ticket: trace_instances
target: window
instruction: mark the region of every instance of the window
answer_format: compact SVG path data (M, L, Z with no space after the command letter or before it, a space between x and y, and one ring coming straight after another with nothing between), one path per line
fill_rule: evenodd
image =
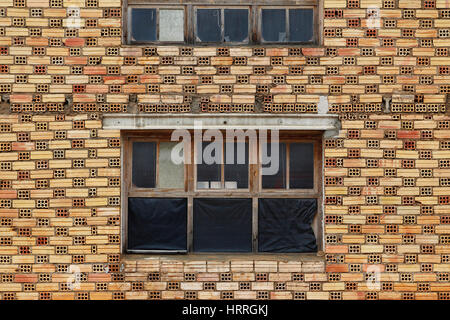
M284 9L276 8L266 8L262 7L260 15L261 19L261 34L263 42L309 42L313 41L313 36L314 14L313 9L305 8L301 9L293 8Z
M125 205L125 250L135 253L147 252L218 253L222 252L235 253L297 253L316 252L321 246L320 236L321 196L321 134L313 132L303 139L304 133L293 131L280 131L279 144L274 140L266 144L258 140L258 135L228 139L228 131L218 131L224 139L203 136L202 140L171 141L171 131L152 131L126 134L123 153L125 162L124 171Z
M257 0L249 1L247 5L238 5L230 0L224 0L213 5L207 2L195 1L184 1L180 4L176 1L169 1L162 5L155 0L128 0L127 31L127 42L131 44L160 43L180 43L204 45L215 43L220 43L233 45L269 43L284 44L282 43L309 44L318 42L318 29L319 19L318 0L304 0L300 1L288 0L279 5L275 1L269 5L263 1Z

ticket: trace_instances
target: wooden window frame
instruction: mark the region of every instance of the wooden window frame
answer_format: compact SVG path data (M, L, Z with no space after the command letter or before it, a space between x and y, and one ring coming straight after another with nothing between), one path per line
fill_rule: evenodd
M132 142L137 141L158 142L157 151L157 158L159 153L159 142L170 142L171 130L149 130L147 131L138 131L124 132L122 148L123 159L122 174L122 200L124 204L122 208L122 252L155 254L172 253L203 254L193 251L193 198L252 198L252 252L246 253L208 252L208 254L231 254L235 255L250 254L277 255L286 253L267 253L258 251L258 198L289 198L300 199L305 198L309 199L313 198L317 200L317 211L311 224L315 234L318 251L323 251L323 228L322 224L323 210L323 169L322 132L291 131L280 131L279 142L305 142L314 143L314 189L261 189L261 162L259 148L259 139L257 144L249 144L249 156L252 152L258 152L258 163L249 165L249 189L197 189L196 183L195 144L193 142L190 154L191 160L189 164L184 164L184 173L185 189L159 189L155 183L155 188L137 188L132 186ZM127 233L128 201L129 197L160 198L186 198L188 211L187 231L187 251L178 251L144 250L140 252L130 252L127 248L128 237ZM286 162L289 163L289 154L286 154ZM160 174L156 172L156 180ZM191 131L191 137L195 136Z
M303 47L314 47L322 44L323 40L323 19L321 19L323 8L323 0L279 0L278 2L269 0L251 0L247 1L235 0L221 0L220 4L208 2L205 0L183 0L163 2L162 0L123 0L123 24L125 31L123 34L123 42L127 45L176 45L199 46L209 46L213 45L222 46L247 46L251 45L272 46L285 46L300 45ZM196 12L197 8L225 9L230 8L249 8L249 33L247 42L205 42L197 41L196 37ZM185 37L184 41L131 41L131 8L179 9L184 8L184 29ZM289 9L313 9L313 40L309 42L297 42L293 41L279 42L270 42L262 41L261 26L261 8L274 9L278 9L282 8ZM286 20L287 30L289 30L289 19L287 16ZM222 36L224 31L224 25L222 22ZM159 36L158 29L157 30L157 36Z

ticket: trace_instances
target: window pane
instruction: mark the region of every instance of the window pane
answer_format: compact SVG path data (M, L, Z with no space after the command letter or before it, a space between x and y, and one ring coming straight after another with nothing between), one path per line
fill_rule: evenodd
M289 185L290 189L312 189L314 186L314 147L312 143L290 143L290 157L289 161L290 175L290 181Z
M158 180L159 188L177 188L181 189L184 188L184 164L175 164L172 160L171 156L172 148L178 144L174 142L161 142L159 146L159 153L158 164L159 178Z
M258 252L277 252L281 253L306 252L317 252L316 238L313 230L311 226L313 219L317 211L317 199L258 199Z
M225 189L235 189L248 188L248 173L249 169L248 162L249 157L248 150L248 143L225 143L225 163L224 167L225 183ZM230 157L232 151L233 150L233 156L231 163L228 158Z
M193 208L193 248L195 252L252 252L252 199L219 199L209 198L207 199L194 199Z
M144 188L155 188L156 180L156 142L135 142L133 143L132 166L132 180L133 184L137 187Z
M313 41L313 9L289 9L289 24L290 30L289 41L304 42Z
M184 10L173 10L159 9L159 41L184 41Z
M279 148L278 161L279 165L278 168L278 172L274 175L262 175L262 188L267 189L286 189L286 143L279 143ZM272 157L271 150L271 143L266 143L262 145L263 149L267 148L268 151L267 154L270 158L275 158L270 164L262 165L263 168L267 168L273 165L273 161L276 161L276 156L275 153Z
M221 23L221 9L197 9L197 36L199 41L206 42L222 42Z
M199 161L197 165L197 189L205 189L212 188L214 189L221 188L221 177L222 149L222 145L217 149L209 149L214 146L214 142L203 142L202 145L201 152L202 158L200 158L200 148L197 148L198 152L197 157L197 161ZM213 159L205 159L205 149L209 146L208 150L212 152L206 151L208 158L211 156ZM219 159L219 161L215 163L215 159Z
M286 9L262 9L262 36L264 41L277 42L282 42L286 41Z
M224 42L243 42L248 40L249 22L248 13L248 9L225 9L224 12L225 23L224 32Z
M156 9L132 9L131 26L132 31L131 36L133 41L157 41L156 30Z
M157 198L128 198L128 239L127 248L131 250L187 250L187 199L167 198L169 199Z

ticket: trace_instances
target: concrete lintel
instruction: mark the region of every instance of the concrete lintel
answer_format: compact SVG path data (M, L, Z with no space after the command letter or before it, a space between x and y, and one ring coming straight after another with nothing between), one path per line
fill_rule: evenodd
M103 129L137 130L156 129L195 129L200 123L202 129L250 129L291 130L330 131L335 132L340 130L340 122L337 115L325 114L237 114L151 114L139 115L125 114L121 115L113 114L108 114L103 116Z

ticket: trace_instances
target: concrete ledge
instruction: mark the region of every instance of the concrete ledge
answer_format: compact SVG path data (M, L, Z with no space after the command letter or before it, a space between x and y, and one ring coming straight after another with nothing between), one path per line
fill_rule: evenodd
M114 114L103 115L103 129L126 130L169 129L192 129L197 128L200 124L202 129L246 129L289 130L330 131L334 132L340 130L340 122L337 115L331 114L229 114L217 114L149 114L139 115L126 114L120 115Z
M227 253L217 253L213 254L207 253L173 254L121 254L121 261L140 261L144 260L149 261L176 261L180 262L199 261L211 262L212 261L220 261L224 262L235 261L301 261L320 262L324 262L325 258L322 252L318 253L287 253L283 254L271 253L264 254L258 253L237 253L233 254Z

